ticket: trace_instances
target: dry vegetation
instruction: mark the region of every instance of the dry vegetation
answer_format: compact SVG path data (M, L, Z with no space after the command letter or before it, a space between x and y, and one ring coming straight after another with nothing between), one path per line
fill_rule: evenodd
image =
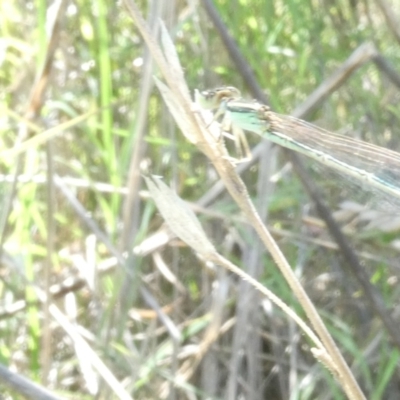
M187 86L190 91L224 85L236 86L247 96L269 104L275 111L299 116L331 130L400 152L400 8L395 0L337 0L191 1L107 2L59 1L50 7L42 0L35 2L9 1L0 2L0 153L1 237L0 380L1 399L277 399L363 399L341 366L311 309L304 306L296 276L318 311L367 399L400 399L399 364L400 337L399 320L400 200L388 199L293 154L248 135L255 154L251 163L237 167L261 218L277 242L265 246L268 233L260 223L220 142L211 140L187 96L166 33L160 34L161 19L171 36L184 71ZM263 287L270 290L314 329L314 334L281 309ZM134 8L140 9L155 40L147 48ZM161 176L166 186L140 171ZM294 273L285 272L286 261ZM273 252L276 243L282 254ZM227 142L230 153L236 150ZM400 170L388 171L397 176Z

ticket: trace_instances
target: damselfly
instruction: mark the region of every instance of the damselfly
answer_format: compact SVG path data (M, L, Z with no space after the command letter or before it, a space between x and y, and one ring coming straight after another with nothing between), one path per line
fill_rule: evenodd
M388 195L400 198L400 154L396 152L359 140L333 133L299 119L293 117L272 112L268 107L257 102L242 99L239 91L232 87L225 87L202 92L196 91L196 102L205 109L217 109L215 119L222 115L234 126L241 129L253 132L277 144L305 155L344 174L351 176L362 184L366 184L383 192Z

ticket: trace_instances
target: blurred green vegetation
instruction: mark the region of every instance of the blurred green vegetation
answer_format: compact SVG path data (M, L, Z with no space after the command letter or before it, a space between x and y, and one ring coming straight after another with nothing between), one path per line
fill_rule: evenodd
M57 43L42 101L35 116L27 115L31 94L48 51L47 27L51 22L52 10L46 1L6 1L0 2L0 151L12 148L27 137L21 134L26 118L44 131L96 108L98 113L40 146L31 148L20 157L1 158L1 211L0 356L2 363L67 398L118 398L116 391L105 384L88 357L47 313L31 284L49 292L69 279L80 283L51 299L80 330L98 356L135 399L188 398L222 398L226 395L232 339L230 323L237 312L238 282L231 278L222 321L227 325L211 348L220 370L215 381L206 383L205 362L195 369L190 380L172 384L185 360L194 365L195 345L200 342L209 323L208 312L212 312L213 284L221 278L218 272L207 269L183 243L172 241L158 252L128 258L125 267L119 265L110 249L84 221L93 221L118 251L125 251L122 238L127 222L133 226L128 248L132 249L160 229L163 222L141 184L134 196L140 199L130 222L123 213L132 159L137 143L139 113L146 113L140 165L150 165L152 172L165 178L184 200L196 203L219 178L205 157L181 136L154 86L143 108L143 78L150 65L143 42L122 3L70 1L60 21ZM394 68L400 66L400 46L376 2L358 0L214 1L219 14L276 111L288 114L328 77L363 43L371 40ZM271 155L276 182L267 203L269 227L321 313L369 399L397 398L399 385L398 353L390 342L378 318L370 310L356 282L339 270L342 260L307 196L279 149ZM319 125L400 152L399 88L371 62L365 63L312 113L310 119ZM386 233L380 215L368 218L341 205L344 200L379 206L380 198L307 161L313 178L323 189L335 215L390 309L398 308L399 227ZM300 337L293 343L287 319L277 311L266 316L259 307L260 332L249 328L251 338L262 343L260 383L253 398L283 398L288 392L292 399L342 399L344 395L328 372L311 357ZM173 37L191 90L226 85L236 86L249 98L248 90L200 2L167 1L161 15ZM214 244L222 253L246 268L246 255L255 242L228 195L224 194L199 211L199 217ZM261 281L297 310L295 300L267 254L263 254ZM182 343L174 343L171 332L139 294L139 287L147 288L184 335ZM243 174L252 198L258 201L257 180L271 177L257 164ZM66 185L85 210L81 217L60 188L49 184L49 176L63 177ZM277 361L271 349L275 338L269 329L275 323L280 329L284 361ZM139 3L144 16L156 10L157 0ZM400 11L396 0L386 1L399 22ZM299 358L296 365L284 351L286 347ZM398 219L399 207L394 203L390 220ZM21 398L3 388L4 398ZM244 384L241 390L246 393L246 366L242 365ZM21 300L26 302L21 309L15 307ZM20 179L13 193L13 179ZM17 113L21 119L12 118L10 111ZM248 138L254 146L259 138Z

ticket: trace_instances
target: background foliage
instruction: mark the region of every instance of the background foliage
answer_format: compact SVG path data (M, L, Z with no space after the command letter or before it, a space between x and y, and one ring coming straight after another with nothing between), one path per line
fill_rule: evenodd
M58 37L48 73L40 74L49 50L46 29L55 11L44 0L30 2L16 1L0 2L0 94L1 208L0 357L2 364L66 398L124 398L108 377L99 376L97 356L132 397L146 399L166 398L339 399L344 396L328 372L311 357L306 342L290 321L232 277L204 265L189 249L175 239L164 243L162 222L142 183L135 185L134 172L145 165L171 185L183 199L193 203L205 229L220 252L243 267L297 310L298 305L267 254L263 253L228 195L213 196L210 189L218 178L206 159L179 133L151 80L151 61L133 23L122 3L69 1L57 29ZM397 1L292 0L282 1L217 0L214 5L275 111L288 114L339 67L364 42L373 42L385 60L397 69L400 59L400 41L381 9L384 3L395 20L400 21L400 8ZM373 313L357 283L346 270L341 255L281 150L274 147L242 175L276 239L327 323L368 398L399 398L398 351L389 339L379 318ZM311 177L323 190L324 196L395 321L398 321L399 206L308 161ZM307 118L327 129L400 151L399 87L371 60L360 67ZM224 85L240 87L245 97L252 96L209 17L202 1L139 2L144 15L164 20L175 41L189 87L202 89ZM94 109L98 112L39 146L30 146L22 156L4 157L4 151L35 135L34 124L41 133ZM92 354L56 322L49 305L57 306L88 343ZM151 294L171 320L158 319L156 309L143 294L143 289ZM46 76L42 98L35 102L33 97L41 76ZM4 398L19 398L4 385ZM53 296L44 303L37 288ZM260 140L249 136L252 146Z

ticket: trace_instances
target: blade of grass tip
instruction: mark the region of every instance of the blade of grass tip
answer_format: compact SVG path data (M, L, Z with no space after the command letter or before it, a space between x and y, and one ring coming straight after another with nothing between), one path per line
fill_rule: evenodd
M167 61L172 69L174 74L178 75L177 83L180 90L182 94L187 101L191 102L190 92L186 84L182 67L180 63L176 48L163 21L160 20L161 32L161 42L164 54Z
M184 135L191 143L195 144L199 141L196 139L196 135L191 135L193 123L187 119L187 115L182 109L180 103L172 91L161 81L158 78L154 77L155 82L164 100L167 105L169 110L173 116L176 122Z
M171 230L183 241L201 255L206 258L211 254L215 254L216 250L207 237L202 227L195 214L181 198L166 185L162 181L159 177L153 176L144 176L145 181L150 193L158 208L161 214Z

